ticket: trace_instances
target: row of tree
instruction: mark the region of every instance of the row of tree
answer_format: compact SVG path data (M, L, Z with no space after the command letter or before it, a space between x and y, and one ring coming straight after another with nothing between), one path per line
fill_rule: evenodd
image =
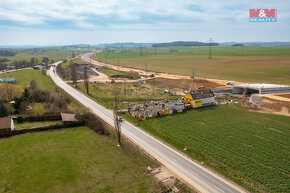
M15 56L16 54L16 52L14 52L6 50L0 50L0 56Z
M62 94L57 91L54 92L40 89L37 86L36 82L33 79L30 83L30 87L24 89L23 93L19 87L12 84L0 84L0 107L1 111L0 113L2 116L6 116L10 114L29 114L33 113L32 109L31 104L35 102L45 103L46 113L53 114L66 111L69 112L68 108L68 104L71 102L69 98L65 98ZM14 100L13 106L15 111L9 112L4 103L10 102L10 101Z
M39 59L37 58L32 57L29 61L27 60L22 60L14 61L10 64L13 65L17 69L25 68L34 66L39 64ZM0 58L0 70L1 70L7 69L8 64L6 63L10 61L6 58ZM54 60L49 60L49 58L47 57L43 57L41 61L42 64L47 67L49 63L54 63Z

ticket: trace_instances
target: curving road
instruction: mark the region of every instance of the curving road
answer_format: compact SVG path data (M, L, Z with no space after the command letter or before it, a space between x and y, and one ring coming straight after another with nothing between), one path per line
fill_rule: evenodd
M195 188L201 192L216 193L230 193L247 192L246 190L212 171L208 169L196 162L190 159L181 153L167 145L163 142L150 135L141 129L137 127L126 121L122 122L122 134L124 135L157 160L164 165L179 177ZM53 81L61 88L69 94L83 105L92 111L98 116L112 126L114 126L113 117L113 112L105 108L67 84L59 77L55 73L55 67L50 67L49 73ZM57 66L62 62L58 62L53 65Z

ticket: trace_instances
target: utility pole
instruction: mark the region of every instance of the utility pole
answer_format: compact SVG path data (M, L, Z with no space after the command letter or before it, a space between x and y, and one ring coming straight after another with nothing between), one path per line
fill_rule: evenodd
M212 59L212 38L209 39L209 45L210 43L209 47L210 45L209 50L209 54L208 59Z
M154 54L157 54L157 44L154 44Z
M139 55L142 56L143 56L143 51L142 42L140 45L140 50Z
M87 62L84 67L84 85L86 89L87 95L89 95L89 84L88 79L87 66Z
M194 91L194 70L193 68L191 79L192 77L192 91Z
M124 80L124 100L125 102L127 93L126 90L127 92L126 87L126 80Z
M147 60L145 63L145 75L147 75Z
M241 54L244 55L244 46L242 44L241 49Z
M119 106L119 99L117 95L115 95L114 112L113 110L114 119L115 131L116 129L118 140L118 145L116 146L121 146L121 128L122 118L120 117Z
M75 64L76 63L72 62L72 60L70 60L71 74L74 87L76 87L77 82L76 79L76 75Z
M117 59L117 64L119 67L119 56Z

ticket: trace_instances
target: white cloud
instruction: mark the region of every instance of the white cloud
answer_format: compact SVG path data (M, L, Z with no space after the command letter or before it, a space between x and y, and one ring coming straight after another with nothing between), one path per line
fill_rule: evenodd
M91 28L99 25L94 22L94 18L103 17L109 25L110 24L115 25L114 21L117 19L120 22L132 22L133 24L140 23L146 23L150 24L150 22L142 20L144 15L151 15L153 21L155 15L158 24L159 17L168 18L167 22L176 23L175 19L189 21L187 20L214 21L221 21L229 19L240 21L248 18L248 8L279 8L282 18L289 18L289 13L286 7L290 7L290 3L283 0L279 2L270 0L259 1L245 0L242 1L238 0L227 1L229 0L177 0L149 0L145 1L141 0L9 0L9 1L0 1L0 19L22 22L29 24L42 24L49 20L66 20L74 22L80 26ZM83 25L79 24L83 21Z
M116 30L120 30L125 35L127 31L131 36L136 30L136 34L140 34L142 29L142 36L148 32L153 37L141 36L145 40L153 39L154 30L159 39L165 39L160 36L186 38L195 37L194 39L209 37L220 36L215 40L221 40L234 35L248 37L247 31L253 34L262 33L266 34L270 37L270 33L280 34L286 32L290 27L290 13L288 9L290 6L290 1L280 0L194 0L106 0L10 0L6 1L2 0L0 3L0 28L5 35L9 36L9 30L22 29L19 31L35 31L39 29L46 31L59 29L64 30L81 31L75 33L91 34L95 31L99 31L106 34L98 36L110 38L108 34L118 37ZM248 14L250 8L276 8L278 11L278 22L275 24L250 24L248 21ZM290 39L289 35L283 35L287 38ZM11 35L9 38L15 37ZM79 35L83 37L87 35Z

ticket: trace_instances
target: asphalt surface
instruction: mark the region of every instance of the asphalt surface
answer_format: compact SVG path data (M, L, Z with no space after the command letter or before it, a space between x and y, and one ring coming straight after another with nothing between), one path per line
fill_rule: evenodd
M208 169L200 164L190 159L181 153L162 142L141 129L124 120L122 124L122 134L124 135L157 160L162 164L172 171L176 175L201 192L220 193L229 193L248 192L236 184L225 178ZM112 126L114 126L113 117L113 112L105 108L83 94L66 83L54 73L55 67L51 67L49 73L53 81L61 88L86 107L92 111L98 116ZM57 65L62 62L58 62L54 64Z

